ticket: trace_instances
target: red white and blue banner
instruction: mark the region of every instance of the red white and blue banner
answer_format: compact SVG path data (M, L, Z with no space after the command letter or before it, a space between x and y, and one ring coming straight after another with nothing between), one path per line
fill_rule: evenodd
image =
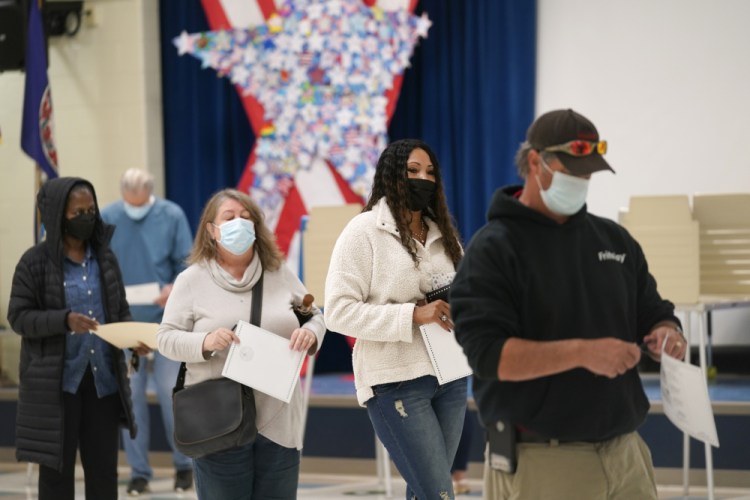
M47 65L46 42L43 30L42 19L37 0L32 0L30 4L25 59L26 74L21 135L21 146L24 152L34 159L49 180L58 176L58 165L57 152L54 142L53 110L51 92L47 75Z
M174 40L180 54L189 54L235 83L256 138L255 147L248 160L238 188L249 193L265 212L269 226L275 229L279 245L291 259L301 218L313 206L363 202L370 191L377 158L387 142L387 125L395 107L403 73L419 38L426 37L430 22L426 15L419 17L412 15L416 0L201 0L212 32L184 34Z

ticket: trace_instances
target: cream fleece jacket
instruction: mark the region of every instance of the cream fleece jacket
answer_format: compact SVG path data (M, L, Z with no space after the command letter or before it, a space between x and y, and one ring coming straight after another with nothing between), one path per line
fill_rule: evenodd
M185 386L220 377L229 350L218 351L208 361L203 358L202 347L205 336L218 327L231 328L241 319L249 322L252 291L248 289L243 291L230 291L217 273L211 271L204 262L190 266L177 277L165 309L157 337L159 351L168 358L178 361L185 361L187 369ZM289 339L293 331L300 326L292 310L292 305L301 303L303 296L307 293L304 284L283 264L279 270L264 273L261 327ZM290 448L302 449L301 432L303 409L303 398L299 383L289 404L254 390L256 409L256 426L260 434L280 445ZM320 310L316 308L314 316L303 326L316 334L319 350L326 330ZM257 255L250 267L258 261Z
M435 373L417 325L412 322L413 312L417 301L425 298L425 293L435 288L433 282L436 276L455 274L455 268L444 248L442 235L435 223L426 219L429 229L425 246L417 243L420 265L416 267L409 253L403 246L398 235L396 224L385 199L381 198L372 210L358 215L346 226L336 243L332 254L325 287L325 316L327 329L356 338L353 354L353 364L358 401L363 407L373 395L372 385L410 380Z

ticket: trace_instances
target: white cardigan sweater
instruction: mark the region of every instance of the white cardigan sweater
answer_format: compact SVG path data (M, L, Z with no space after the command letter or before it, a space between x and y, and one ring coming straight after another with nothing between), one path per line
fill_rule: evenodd
M187 369L185 386L221 377L228 350L219 351L206 361L203 357L202 347L205 336L218 327L231 328L241 319L249 322L252 293L251 288L259 277L259 272L251 281L247 276L254 272L253 267L260 269L257 253L241 285L227 273L214 265L213 272L206 263L193 264L178 276L166 306L157 337L159 351L165 356L176 361L185 361ZM293 303L299 305L307 292L304 286L285 264L278 271L264 272L261 327L289 339L293 330L300 326L292 310ZM299 383L289 404L255 390L256 424L259 433L274 442L288 448L302 449L301 432L304 405ZM315 333L320 348L326 330L320 310L315 307L315 315L303 326Z
M426 375L435 374L418 327L412 320L416 301L425 298L425 293L433 289L435 277L455 274L455 268L443 245L443 237L435 223L426 219L429 229L425 246L417 243L418 255L420 263L418 268L400 240L394 218L384 197L370 211L362 213L351 220L337 240L331 259L325 286L325 318L328 329L357 339L353 353L353 365L358 402L363 406L373 396L372 385L410 380Z

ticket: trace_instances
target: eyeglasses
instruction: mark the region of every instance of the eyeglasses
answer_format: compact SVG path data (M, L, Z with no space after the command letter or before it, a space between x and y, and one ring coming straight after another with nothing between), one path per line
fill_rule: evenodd
M546 152L562 152L574 156L587 156L592 154L595 152L601 155L605 154L607 150L607 141L602 141L596 142L581 140L574 140L563 144L550 146L542 149Z

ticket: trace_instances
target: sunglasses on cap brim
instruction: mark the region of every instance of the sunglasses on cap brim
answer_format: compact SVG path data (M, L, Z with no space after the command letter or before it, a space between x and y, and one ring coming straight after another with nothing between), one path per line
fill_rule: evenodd
M596 152L601 155L604 155L607 151L607 141L597 141L599 142L580 140L573 140L563 144L550 146L542 149L545 152L560 152L574 156L588 156Z

